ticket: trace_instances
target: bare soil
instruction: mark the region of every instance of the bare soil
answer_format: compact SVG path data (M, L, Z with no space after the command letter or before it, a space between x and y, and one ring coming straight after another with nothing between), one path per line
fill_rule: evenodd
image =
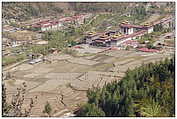
M47 63L43 62L33 65L25 63L18 66L13 69L9 70L13 75L13 80L9 80L5 81L7 87L9 102L12 95L16 93L16 88L20 86L25 81L27 85L27 92L25 98L25 106L29 105L29 99L33 97L37 96L36 104L32 112L31 116L35 117L46 116L42 112L47 101L51 104L52 108L52 115L57 117L72 113L73 111L77 109L79 105L84 104L87 100L86 91L91 88L96 87L103 87L103 85L116 80L118 81L124 76L125 72L128 68L131 69L141 65L142 63L146 63L153 62L163 59L170 56L166 53L162 54L163 53L148 53L132 51L119 50L115 51L108 51L101 53L96 53L98 54L93 53L92 56L78 57L73 57L69 55L62 54L52 55L47 56L48 59L51 59L52 63Z

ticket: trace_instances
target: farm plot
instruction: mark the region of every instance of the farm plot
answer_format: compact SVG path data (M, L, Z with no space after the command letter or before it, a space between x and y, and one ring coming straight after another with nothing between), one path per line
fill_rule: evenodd
M103 60L103 63L113 63L117 61L119 59L115 57L110 57L108 58Z
M8 92L12 92L11 93L16 91L18 87L19 88L22 84L23 83L25 83L27 86L27 88L25 89L29 90L39 85L40 83L39 82L29 81L20 80L16 79L18 80L7 80L5 81L7 89Z
M77 63L79 62L73 63L65 61L59 61L55 63L52 63L49 68L53 68L54 69L50 72L55 73L73 73L86 72L92 67L88 65L82 65Z
M28 93L27 97L26 95L26 99L25 101L29 100L30 98L34 98L36 96L37 98L35 102L36 102L34 107L32 111L32 115L33 117L40 116L44 116L43 112L42 112L47 101L49 102L51 106L53 111L52 112L53 115L54 113L59 111L66 108L64 107L66 106L61 105L63 104L61 103L59 97L60 99L60 95L56 93L39 92L34 92L32 93Z
M116 73L110 72L98 72L90 71L92 72L85 73L79 78L77 82L76 81L72 83L71 82L71 87L77 90L84 90L82 91L86 90L85 91L89 89L90 88L95 87L99 87L100 82L101 83L103 84L105 82L109 82L113 80L113 79L116 80L118 79L118 77ZM104 81L103 79L104 77ZM103 86L102 84L101 86Z
M81 75L83 73L49 73L47 74L43 77L50 79L59 79L72 80Z
M57 91L55 89L59 86L68 84L70 81L71 80L59 79L51 79L53 80L49 80L44 83L41 85L29 91L32 92L44 92Z
M85 56L84 59L90 60L96 56L94 55L90 55L92 56Z
M102 48L101 50L101 48L97 48L91 47L90 46L86 44L81 44L83 45L77 45L82 48L72 48L77 51L79 52L77 53L84 54L88 53L93 54L98 53L103 51L106 50Z
M29 64L23 64L15 68L22 71L27 70L29 70L33 68L33 66Z
M147 64L147 63L159 61L165 58L165 56L163 55L159 55L155 56L151 55L150 57L144 57L138 60L135 60L131 59L124 61L120 62L119 61L116 65L120 71L120 72L124 72L129 69L134 69L135 67L139 67L140 66L144 63Z
M111 58L108 56L103 54L99 54L97 55L96 55L89 60L99 61L101 61Z
M127 63L131 62L135 60L134 58L128 58L130 59L121 60L121 61L119 60L113 64L116 66L119 65L123 65Z
M145 57L143 60L144 63L147 63L159 61L164 59L170 56L159 54L156 56Z
M51 54L46 57L49 61L60 60L64 60L72 58L72 56L65 54Z
M113 63L99 63L97 64L92 66L91 70L89 71L103 71L101 72L109 71L109 69L113 67Z
M72 106L77 106L77 105L82 97L80 96L82 92L76 91L75 92L67 96L63 96L63 100L62 100L65 105L70 108L74 107Z
M8 92L8 96L14 94L16 90L16 88L22 84L22 82L26 82L27 86L27 93L25 99L26 106L30 98L37 96L37 102L31 115L35 117L40 116L45 116L42 112L47 101L51 104L53 110L52 115L55 116L62 116L68 113L70 113L77 108L78 104L85 103L87 100L87 95L86 91L91 88L96 87L102 87L106 84L113 81L119 81L124 75L127 69L132 69L136 67L136 66L140 66L143 62L146 63L162 59L169 56L165 54L148 55L148 53L132 51L118 50L120 51L108 51L101 53L96 54L92 54L92 56L74 57L67 55L62 54L58 55L52 55L47 58L57 61L49 64L44 62L33 65L26 64L22 64L16 67L15 70L11 71L13 75L15 80L9 80L5 82L7 84Z
M133 51L124 51L118 50L120 51L107 51L105 54L109 56L118 57L119 58L128 56L133 53L135 52Z
M99 63L99 62L91 60L87 60L82 58L74 58L66 60L69 61L69 62L83 65L94 65L98 63Z

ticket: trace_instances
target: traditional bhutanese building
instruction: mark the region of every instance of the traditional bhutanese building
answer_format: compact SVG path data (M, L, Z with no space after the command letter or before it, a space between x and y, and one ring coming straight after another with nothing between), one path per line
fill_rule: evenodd
M125 35L127 34L122 34L116 35L111 38L111 46L121 46L119 45L129 40L133 40L137 38L138 37L140 37L147 33L147 30L141 30L141 31L133 33L134 34Z
M110 36L109 36L105 34L102 35L98 38L95 40L94 45L100 46L109 47L110 46L110 42L111 42Z
M98 39L100 34L92 31L93 32L86 33L85 39L84 39L86 44L91 44L97 39Z
M76 27L84 23L84 20L90 17L92 15L90 14L80 14L82 15L78 15L69 17L63 17L58 20L46 20L37 22L33 24L31 24L32 29L33 28L36 28L38 30L44 31L59 30L64 28L70 24L75 24Z
M120 24L121 32L124 34L128 34L126 35L133 34L135 32L142 30L146 30L149 32L147 33L152 33L153 31L153 25L147 24L147 23L144 25L134 25L130 24L127 22L123 22Z

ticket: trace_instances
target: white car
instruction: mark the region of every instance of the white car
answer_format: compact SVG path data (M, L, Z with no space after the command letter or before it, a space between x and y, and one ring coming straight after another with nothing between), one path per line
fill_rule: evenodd
M35 59L31 61L30 60L29 64L34 64L42 61L42 59Z

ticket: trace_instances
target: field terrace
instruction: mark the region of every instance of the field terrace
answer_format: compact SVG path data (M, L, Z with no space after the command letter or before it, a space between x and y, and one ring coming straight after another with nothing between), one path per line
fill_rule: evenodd
M51 54L46 57L51 63L47 62L43 62L32 65L25 63L13 68L7 72L9 72L12 74L13 80L4 80L7 88L8 101L12 100L11 99L12 95L16 93L16 89L21 86L24 81L27 86L27 92L25 98L25 103L24 107L28 105L31 98L37 96L37 100L32 112L31 116L36 117L45 115L42 112L47 101L51 104L53 110L51 115L55 117L60 117L65 116L69 113L73 113L74 110L78 109L78 105L86 102L87 100L86 91L91 88L96 87L101 87L105 84L116 80L119 81L124 75L127 69L133 69L138 66L139 66L143 63L147 64L146 63L158 61L170 56L166 52L165 54L157 53L150 53L133 51L117 50L106 50L103 52L91 52L90 51L91 55L79 57L74 57L70 55L66 54ZM98 47L98 51L102 51ZM87 47L84 49L90 49ZM96 51L96 48L92 49Z
M140 66L140 65L158 61L171 57L171 55L168 50L165 50L164 53L158 52L153 53L149 52L143 52L132 50L128 51L124 50L108 50L105 48L101 48L86 46L82 44L81 47L83 48L74 48L78 50L78 54L83 54L89 52L89 55L83 56L79 56L75 57L71 55L62 53L48 55L46 58L52 62L42 62L32 65L27 63L23 63L13 68L8 71L12 74L12 80L4 80L7 88L7 95L9 103L13 95L18 91L16 89L21 86L24 81L27 86L27 92L25 96L24 105L23 109L29 104L30 98L37 97L35 105L32 111L31 116L35 117L44 116L43 112L42 112L47 101L51 104L52 110L53 108L51 115L54 117L62 117L69 113L71 114L78 109L80 104L83 104L87 102L87 90L94 87L103 87L103 85L109 83L113 81L119 81L125 74L128 69L133 69ZM114 32L110 35L105 33L103 34L92 33L89 35L98 36L102 35L105 36L100 39L105 42L106 40L111 39L111 41L120 41L121 39L144 35L148 30L142 31L144 30L131 34L126 35L124 34L119 34L118 32ZM94 41L99 38L94 38L90 40ZM112 40L116 38L118 40Z

